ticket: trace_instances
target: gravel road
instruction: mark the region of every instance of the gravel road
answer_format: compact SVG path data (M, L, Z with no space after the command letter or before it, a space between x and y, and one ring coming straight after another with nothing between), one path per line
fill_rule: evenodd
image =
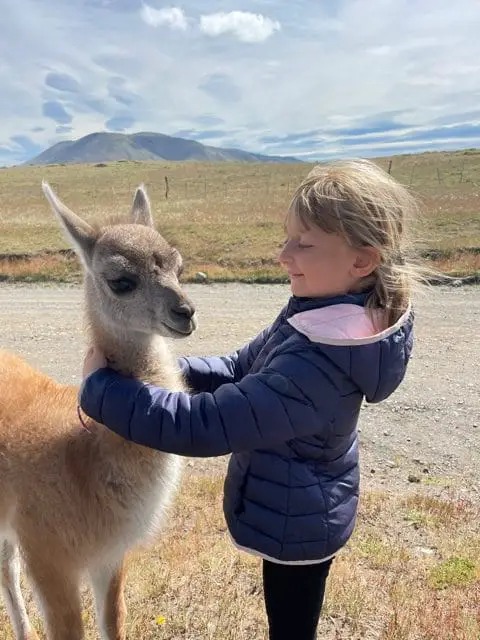
M455 288L434 288L416 303L416 342L413 356L404 385L390 398L380 405L364 406L360 422L363 478L366 485L400 489L409 487L408 476L413 474L423 481L430 478L430 484L443 487L451 482L452 486L467 489L473 496L480 497L480 338L480 287L472 286ZM82 291L80 287L26 286L0 285L0 346L20 353L33 365L64 383L79 383L83 348L82 311ZM265 325L271 322L288 297L288 287L281 285L190 285L186 287L198 309L199 329L192 338L171 343L179 355L228 353L250 339ZM189 460L191 472L223 471L226 459Z

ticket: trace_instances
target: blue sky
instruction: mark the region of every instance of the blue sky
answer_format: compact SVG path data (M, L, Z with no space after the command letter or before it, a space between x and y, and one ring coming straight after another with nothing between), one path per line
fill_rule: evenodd
M172 5L153 0L2 0L2 20L0 24L0 166L22 162L58 141L80 137L95 131L154 131L197 139L205 143L312 160L340 156L368 156L407 152L480 146L480 11L478 0L224 0L190 0Z

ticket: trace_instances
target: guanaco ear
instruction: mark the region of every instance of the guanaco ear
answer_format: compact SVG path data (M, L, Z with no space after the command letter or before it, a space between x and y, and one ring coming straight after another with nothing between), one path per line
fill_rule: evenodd
M94 248L97 238L97 234L93 228L86 222L63 204L51 188L47 182L42 180L42 189L54 213L59 220L68 239L86 268L88 269L91 263Z
M131 211L131 218L135 224L140 224L154 228L154 221L151 212L151 205L147 193L143 184L141 184L136 190Z

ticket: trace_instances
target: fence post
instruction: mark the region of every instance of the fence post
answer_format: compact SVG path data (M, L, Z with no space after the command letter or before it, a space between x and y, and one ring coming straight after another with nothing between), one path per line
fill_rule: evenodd
M441 184L441 177L439 168L437 166L437 171L438 183Z
M411 186L413 182L413 179L416 166L417 165L413 164L410 176L409 186Z
M169 177L165 176L165 199L168 199L169 191L169 187L168 178Z
M388 170L388 174L391 174L392 164L393 164L393 160L390 160L389 163Z

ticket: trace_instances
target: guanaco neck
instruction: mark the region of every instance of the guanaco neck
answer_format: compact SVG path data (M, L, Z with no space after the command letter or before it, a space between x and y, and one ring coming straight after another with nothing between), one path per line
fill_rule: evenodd
M89 346L97 346L107 357L109 367L122 374L172 390L183 390L184 388L178 366L163 337L122 330L116 326L105 326L94 306L89 300L87 294L85 318ZM158 462L162 457L157 450L134 446L104 427L93 428L97 445L103 448L104 454L114 460L117 466L137 464L144 474L149 472L156 473Z
M105 327L95 317L95 313L91 311L87 315L87 322L89 338L89 346L96 346L106 355L108 366L121 374L173 390L182 390L181 379L174 358L169 349L165 339L160 336L149 335L139 332L127 331L114 327Z
M126 376L167 388L172 391L184 389L180 372L175 359L164 337L125 329L117 325L105 323L92 300L92 282L86 282L85 316L88 341L88 345L98 347L106 356L109 367Z

